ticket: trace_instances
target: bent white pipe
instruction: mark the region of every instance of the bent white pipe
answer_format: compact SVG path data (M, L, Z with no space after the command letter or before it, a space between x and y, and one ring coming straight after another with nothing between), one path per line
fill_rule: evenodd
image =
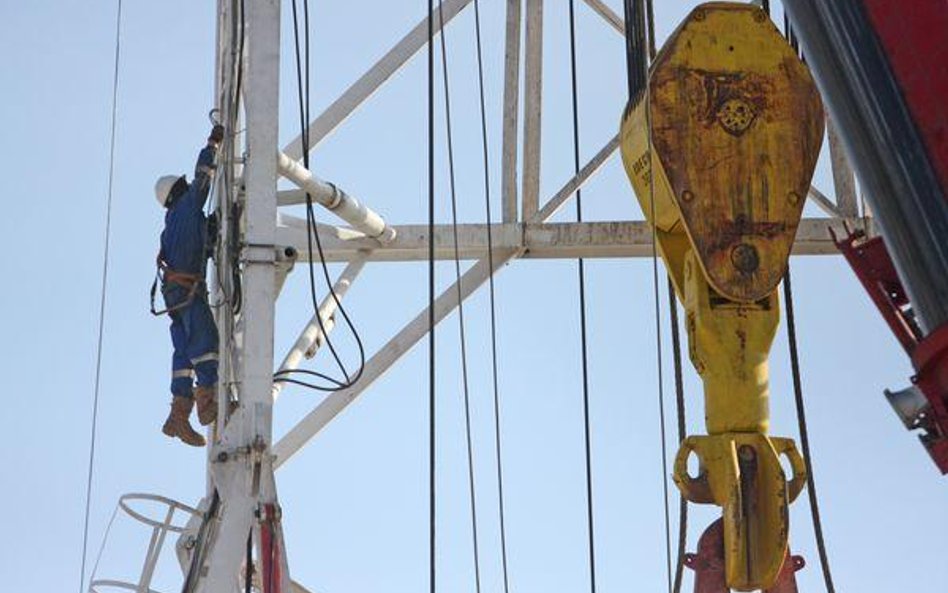
M359 230L383 243L388 243L395 239L395 230L387 224L379 215L333 184L323 181L297 161L292 159L282 152L278 152L278 167L280 174L310 194L313 199Z

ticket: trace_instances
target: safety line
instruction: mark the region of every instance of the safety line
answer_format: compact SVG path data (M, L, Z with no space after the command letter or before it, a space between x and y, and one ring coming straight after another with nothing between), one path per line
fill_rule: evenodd
M435 216L434 199L435 195L434 152L434 57L433 30L433 0L427 0L427 20L428 24L427 39L428 50L427 73L427 105L428 127L427 131L428 169L428 279L429 389L428 413L429 428L429 591L435 593L436 587L436 408L436 375L435 306L435 270L434 237Z
M504 592L509 593L509 586L504 503L501 430L498 371L495 288L494 276L491 202L488 143L482 48L479 1L474 0L475 26L482 140L487 248L488 268L491 272L488 277L489 287L491 351L493 400L495 449L495 461L497 472L499 523Z
M113 512L107 524L96 558L89 576L90 580L90 587L91 585L91 581L98 572L98 568L102 558L103 553L116 517L120 508L119 504L116 504L113 510Z
M578 258L578 280L581 350L584 426L587 526L590 584L591 593L596 592L595 549L592 474L591 463L591 448L589 394L588 353L585 278L584 258ZM577 71L576 58L575 10L574 0L569 0L569 24L573 138L574 174L578 174L580 169ZM577 222L582 222L582 212L581 189L576 189L576 212Z
M440 32L441 58L444 98L447 152L448 157L454 251L455 283L457 291L458 321L462 374L463 398L465 417L465 428L468 468L468 476L473 546L473 555L475 578L475 589L477 593L481 592L480 568L476 505L474 465L472 437L465 322L461 280L457 211L457 199L453 144L449 76L447 60L447 44L443 13L443 2L439 0L438 5Z
M797 416L803 455L807 473L807 489L814 531L825 585L828 593L836 593L831 573L828 555L826 549L812 465L806 416L803 394L796 333L790 268L789 263L783 280L788 339Z
M94 468L98 410L100 390L101 369L105 316L107 301L107 288L109 261L112 205L113 199L118 87L121 43L121 25L122 1L118 0L117 5L112 94L110 133L110 148L103 259L95 369L94 390L85 500L79 593L84 591L91 505L91 500Z

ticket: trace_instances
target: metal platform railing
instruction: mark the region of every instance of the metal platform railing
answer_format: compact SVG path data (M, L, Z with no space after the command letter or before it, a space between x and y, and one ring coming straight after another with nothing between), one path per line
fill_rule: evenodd
M101 554L101 549L92 573L92 577L88 589L89 593L104 593L110 590L119 590L134 591L138 593L160 593L151 588L151 584L159 558L169 532L180 534L185 533L187 520L203 516L199 510L174 500L159 495L140 493L129 493L120 497L116 513L120 509L135 521L151 527L151 534L141 573L137 582L122 581L111 579L95 579ZM163 510L162 519L154 519L133 508L133 504L144 502L157 503ZM108 539L115 516L113 513L113 520L109 524L104 537L103 546ZM187 517L184 524L174 522L177 516Z

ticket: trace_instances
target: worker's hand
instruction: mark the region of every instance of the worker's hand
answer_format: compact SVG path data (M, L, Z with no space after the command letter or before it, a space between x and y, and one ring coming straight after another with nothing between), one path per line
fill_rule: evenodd
M213 128L209 137L208 138L208 143L216 145L220 144L224 137L225 130L223 126L219 124L213 126Z

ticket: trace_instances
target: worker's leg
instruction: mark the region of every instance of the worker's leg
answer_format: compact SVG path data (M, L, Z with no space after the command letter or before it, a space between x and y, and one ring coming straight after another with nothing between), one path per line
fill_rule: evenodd
M170 332L173 347L171 393L177 396L192 397L192 390L194 374L193 366L187 354L187 337L181 317L175 311L170 314L171 322Z
M204 426L213 423L217 417L218 348L219 338L216 325L206 299L206 294L195 299L189 309L188 354L196 372L198 388L195 392L199 420Z
M171 319L171 326L170 330L173 348L171 390L173 395L170 413L162 428L162 432L168 436L177 437L187 444L194 446L201 446L205 445L205 439L190 426L189 417L194 404L193 393L193 383L194 371L188 353L188 339L185 321L185 317L178 311L174 311L168 314ZM175 303L178 296L169 291L165 296L166 303Z
M219 339L216 325L205 296L198 295L187 309L188 321L187 326L188 340L187 353L196 373L198 386L210 387L216 385L218 378L218 351Z

